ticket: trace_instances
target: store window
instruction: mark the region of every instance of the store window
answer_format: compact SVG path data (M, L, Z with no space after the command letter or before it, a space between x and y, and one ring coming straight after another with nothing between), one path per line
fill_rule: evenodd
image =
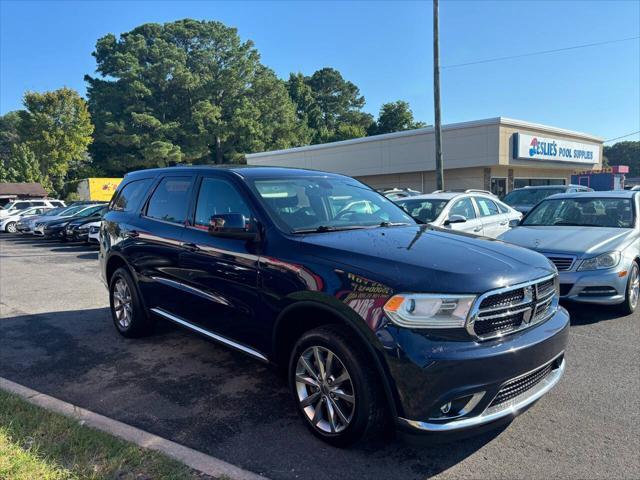
M528 186L538 186L561 185L566 185L566 179L560 178L514 178L514 189L518 188L522 188Z
M492 193L500 198L504 197L507 193L506 188L507 190L507 179L503 177L492 177L490 187L491 193Z

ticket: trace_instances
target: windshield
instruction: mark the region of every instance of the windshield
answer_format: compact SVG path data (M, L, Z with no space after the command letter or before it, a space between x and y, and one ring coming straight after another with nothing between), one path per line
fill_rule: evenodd
M513 191L504 197L503 202L504 202L511 206L518 205L534 205L552 195L565 192L564 189L556 188L543 188L529 189L525 188Z
M627 198L566 198L546 200L533 209L523 220L522 225L529 226L542 226L557 225L622 228L632 228L634 224L634 213L631 200Z
M98 205L93 207L87 208L76 215L78 217L85 217L90 216L97 213L101 210L105 208L105 206L103 205Z
M42 216L52 216L57 215L61 213L69 207L58 207L44 212Z
M415 219L421 222L426 223L433 222L440 214L447 204L449 200L441 199L402 199L395 202Z
M296 178L254 180L253 186L272 217L283 229L295 233L310 231L318 231L335 230L397 224L415 224L416 222L400 208L388 199L367 187L352 179L302 177Z

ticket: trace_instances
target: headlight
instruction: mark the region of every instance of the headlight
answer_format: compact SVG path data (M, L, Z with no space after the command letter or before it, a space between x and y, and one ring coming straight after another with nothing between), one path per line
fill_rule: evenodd
M578 271L592 270L607 269L617 266L620 261L620 252L610 252L598 256L593 258L583 260L581 264L578 269Z
M476 298L475 296L463 295L423 294L399 294L388 300L384 307L385 312L393 322L400 326L410 328L422 328L443 329L464 327L469 312Z

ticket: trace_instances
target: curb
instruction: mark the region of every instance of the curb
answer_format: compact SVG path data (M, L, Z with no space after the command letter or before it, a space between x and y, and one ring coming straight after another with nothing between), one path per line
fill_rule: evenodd
M80 422L84 425L100 430L144 448L158 451L169 457L179 461L193 469L213 477L225 477L234 480L267 480L266 478L211 456L123 423L63 401L0 377L0 390L15 394L30 403L71 418Z

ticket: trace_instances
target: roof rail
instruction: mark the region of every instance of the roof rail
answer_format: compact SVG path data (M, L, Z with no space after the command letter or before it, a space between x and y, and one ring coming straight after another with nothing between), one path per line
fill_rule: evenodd
M489 195L493 196L497 196L496 195L489 191L480 189L452 189L448 190L435 190L431 193L480 193Z

